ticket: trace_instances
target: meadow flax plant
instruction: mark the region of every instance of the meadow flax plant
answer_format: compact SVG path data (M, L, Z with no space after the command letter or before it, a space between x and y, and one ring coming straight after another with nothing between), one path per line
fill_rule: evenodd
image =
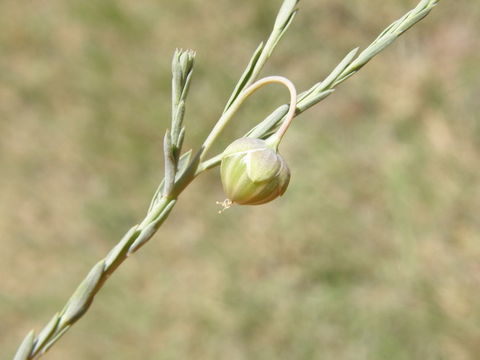
M124 236L105 257L96 263L61 310L57 312L37 335L33 330L24 338L13 360L37 359L44 354L86 313L100 289L112 273L130 256L146 243L157 231L168 216L175 204L178 197L188 184L203 172L220 164L224 154L218 154L208 159L208 151L246 98L258 88L273 81L272 77L256 82L259 75L267 60L295 17L299 0L285 0L280 9L268 40L258 46L228 101L219 120L200 148L195 154L190 150L182 153L182 146L185 133L183 122L187 97L192 77L195 55L191 50L177 50L174 55L172 65L172 119L170 129L166 131L164 139L164 151L165 171L164 178L154 195L147 213L143 221L129 229ZM425 17L440 0L421 0L417 6L385 29L366 49L359 53L358 49L351 50L345 57L324 80L315 84L309 89L297 95L294 103L280 106L265 119L245 134L244 137L275 142L277 147L280 139L292 118L310 108L332 94L335 88L355 73L408 29ZM286 83L283 78L273 77L275 81Z

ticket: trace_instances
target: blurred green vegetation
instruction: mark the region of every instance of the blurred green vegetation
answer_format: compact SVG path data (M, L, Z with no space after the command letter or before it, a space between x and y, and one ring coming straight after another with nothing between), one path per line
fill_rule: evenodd
M202 177L187 190L169 220L152 242L123 266L100 293L89 313L51 352L47 359L393 359L477 359L480 352L480 121L480 5L474 0L443 1L431 15L344 85L330 99L296 119L281 149L293 172L290 188L282 199L261 207L236 207L218 216L215 201L223 199L217 169ZM162 173L161 139L168 124L170 105L170 60L175 47L196 49L198 56L187 112L187 147L196 147L212 126L252 51L267 35L281 0L155 1L151 0L0 1L0 277L0 357L7 360L30 327L38 330L62 305L95 261L104 256L128 227L141 219ZM300 12L263 74L280 74L291 78L301 91L319 80L353 47L367 45L384 27L416 4L415 0L302 1ZM287 99L283 89L269 88L253 99L224 135L222 147Z

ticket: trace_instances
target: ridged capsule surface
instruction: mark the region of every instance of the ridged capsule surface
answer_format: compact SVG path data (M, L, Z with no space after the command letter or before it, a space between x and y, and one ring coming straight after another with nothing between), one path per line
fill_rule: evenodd
M288 186L290 178L290 171L285 161L277 151L269 146L264 140L248 138L240 138L228 146L224 151L221 166L221 177L224 191L230 201L242 205L260 205L271 201L284 194Z

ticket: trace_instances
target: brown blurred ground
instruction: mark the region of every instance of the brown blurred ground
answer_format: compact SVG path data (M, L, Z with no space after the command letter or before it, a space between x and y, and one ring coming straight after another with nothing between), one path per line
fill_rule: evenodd
M217 170L201 178L182 197L177 209L152 243L122 267L98 297L88 315L52 350L47 359L423 359L477 359L480 352L480 117L480 4L472 0L443 1L431 15L345 84L331 98L297 119L281 149L294 174L286 197L263 207L236 207L218 217L215 201L223 198ZM29 328L39 329L60 308L89 268L106 253L129 226L140 220L161 175L161 139L169 118L170 60L175 47L194 48L198 55L187 113L188 146L197 146L216 118L252 51L267 35L280 1L187 0L167 1L1 1L0 8L0 357L7 360ZM353 47L367 45L384 27L416 4L416 0L324 1L303 0L300 13L263 74L281 74L294 80L301 91L319 80ZM269 89L251 101L227 132L223 146L286 99L283 90Z

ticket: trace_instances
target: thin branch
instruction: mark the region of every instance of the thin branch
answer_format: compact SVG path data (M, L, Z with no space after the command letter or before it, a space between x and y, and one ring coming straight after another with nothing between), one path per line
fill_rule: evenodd
M35 360L44 354L87 312L95 297L111 274L133 253L146 243L157 231L168 216L175 204L177 195L199 174L218 165L221 159L221 154L201 163L198 155L191 158L191 151L178 158L173 195L169 196L159 196L160 190L156 193L145 218L139 225L133 226L110 252L93 267L61 311L54 315L37 336L31 330L17 350L14 360ZM440 0L422 0L416 7L384 30L374 42L357 56L357 48L349 53L323 82L318 83L297 97L296 111L297 115L310 108L330 95L336 87L362 68L365 64L394 41L399 36L427 15ZM297 0L285 0L279 13L269 40L258 48L225 108L226 112L244 89L253 83L274 48L290 24L296 12ZM282 105L246 135L253 137L266 138L281 124L289 106ZM173 124L169 146L181 143L183 111L175 111L172 120ZM187 91L174 89L173 110L180 108ZM183 76L184 88L188 90L191 68Z

